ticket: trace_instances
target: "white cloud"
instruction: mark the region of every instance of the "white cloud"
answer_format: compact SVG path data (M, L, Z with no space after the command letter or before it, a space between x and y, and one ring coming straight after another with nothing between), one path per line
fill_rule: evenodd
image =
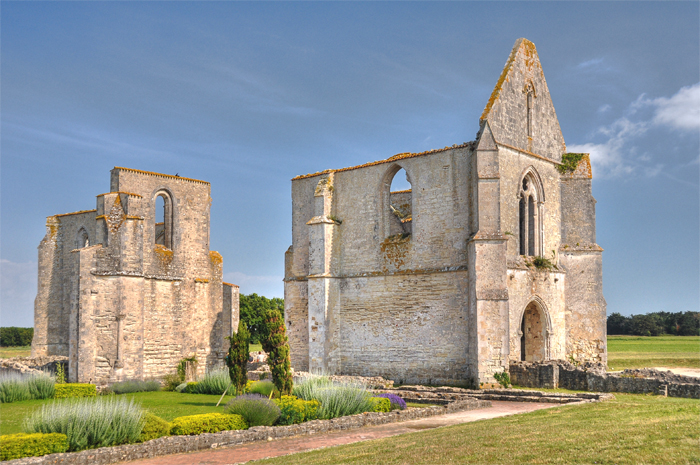
M599 113L605 113L611 109L612 108L611 105L607 104L604 104L599 107L597 111Z
M270 298L277 297L284 298L283 276L267 275L269 276L261 276L247 275L241 272L232 272L224 273L224 281L235 284L239 286L241 294L250 294L255 293Z
M597 58L593 59L583 62L579 63L576 67L579 69L581 69L595 67L603 63L604 59L601 57L602 58Z
M652 128L667 127L683 131L700 129L700 83L682 88L670 98L662 97L650 99L643 94L630 104L625 116L619 118L609 125L598 128L593 137L604 141L567 145L568 152L590 153L594 176L611 177L639 172L651 178L663 173L664 164L653 162L653 157L648 153L637 154L638 149L637 144L642 141L642 137ZM610 110L610 105L602 105L597 111L601 113ZM639 116L644 108L652 110L646 118Z
M0 305L1 311L0 326L10 326L33 327L33 306L37 288L37 262L17 263L4 259L0 259Z
M667 125L682 130L700 130L700 82L694 85L681 88L676 94L669 98L664 97L653 99L650 103L656 107L654 119L654 123Z

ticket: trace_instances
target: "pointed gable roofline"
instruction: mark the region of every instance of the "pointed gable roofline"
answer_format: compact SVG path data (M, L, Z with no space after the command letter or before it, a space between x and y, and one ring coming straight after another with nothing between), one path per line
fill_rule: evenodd
M515 42L507 61L491 95L480 118L480 128L488 121L494 138L499 145L510 147L522 152L536 154L551 161L560 162L562 154L566 152L565 143L535 45L525 38L519 38Z
M506 80L508 75L512 69L518 51L523 44L536 54L536 49L534 43L524 38L518 38L516 41L501 74L480 118L480 120L486 120L493 106L499 97L503 84Z

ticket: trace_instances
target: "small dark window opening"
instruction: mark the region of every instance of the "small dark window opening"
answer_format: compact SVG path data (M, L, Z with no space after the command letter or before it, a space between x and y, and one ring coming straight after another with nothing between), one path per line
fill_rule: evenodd
M527 255L527 223L524 221L527 216L527 204L525 198L521 194L519 204L519 216L520 222L519 226L520 230L520 255ZM525 185L527 181L523 181L523 185Z
M535 255L535 235L536 231L535 218L535 203L532 196L528 197L528 255L533 256Z

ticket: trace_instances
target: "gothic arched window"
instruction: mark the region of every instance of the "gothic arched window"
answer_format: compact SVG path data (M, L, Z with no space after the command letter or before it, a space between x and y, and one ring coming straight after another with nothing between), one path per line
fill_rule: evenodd
M89 236L87 232L84 228L81 227L77 234L76 243L76 248L82 248L90 246L89 241Z
M543 233L543 211L544 195L541 184L537 175L534 169L530 169L521 180L519 192L519 249L520 255L531 256L535 256L542 255Z

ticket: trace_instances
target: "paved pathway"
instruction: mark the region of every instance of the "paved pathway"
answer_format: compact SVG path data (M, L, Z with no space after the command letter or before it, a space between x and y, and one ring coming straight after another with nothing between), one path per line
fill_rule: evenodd
M408 421L320 434L289 437L263 443L259 442L235 446L230 448L204 451L166 456L126 463L134 465L232 465L265 458L275 457L327 447L393 436L406 433L480 420L533 411L545 408L557 407L562 404L492 401L493 407L449 414Z

